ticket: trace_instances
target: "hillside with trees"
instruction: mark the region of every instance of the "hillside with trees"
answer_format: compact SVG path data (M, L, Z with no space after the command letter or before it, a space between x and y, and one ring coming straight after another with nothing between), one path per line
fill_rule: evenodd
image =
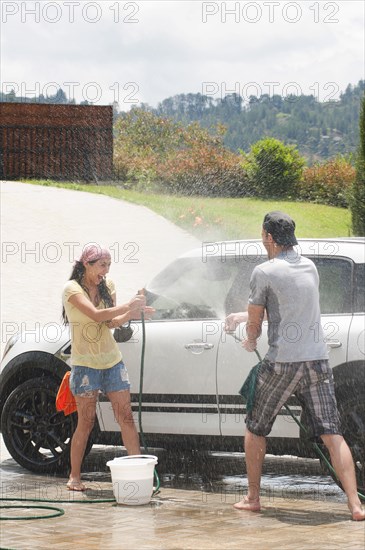
M243 107L241 99L234 95L226 96L221 102L196 94L181 95L165 100L155 110L145 104L135 106L127 112L119 112L114 103L114 145L113 178L119 188L154 194L162 193L170 196L243 197L291 200L329 205L351 209L354 235L364 235L365 189L365 93L364 80L354 87L349 86L337 102L319 103L311 96L301 96L292 101L277 96L252 98L248 107ZM61 89L54 99L56 103L70 103ZM13 93L1 100L20 102ZM276 131L281 138L274 137Z
M338 100L323 102L318 101L313 95L291 95L286 97L264 94L259 97L251 96L246 103L240 95L230 94L218 99L198 93L181 94L165 99L155 108L143 103L138 108L152 113L165 119L171 119L186 126L193 122L198 123L204 128L215 128L224 124L225 130L223 145L235 153L239 151L249 152L251 145L264 138L275 138L289 145L295 145L308 164L340 155L355 154L359 145L358 124L361 100L365 91L365 80L360 80L357 85L349 84ZM7 94L0 93L0 102L60 103L73 104L75 100L69 100L61 88L53 97L18 98L14 92ZM118 113L114 104L115 120L124 114Z
M284 98L278 95L270 96L266 94L257 97L251 96L246 106L242 97L236 94L230 94L221 99L217 99L199 94L182 94L163 100L155 110L146 105L142 106L158 115L171 118L186 124L196 121L206 128L222 123L226 128L224 145L234 152L240 150L248 152L252 144L265 137L274 137L289 145L295 145L310 164L318 160L325 159L342 154L355 153L359 143L358 125L360 105L365 89L365 81L361 80L356 86L349 85L337 101L319 102L313 95L289 96Z

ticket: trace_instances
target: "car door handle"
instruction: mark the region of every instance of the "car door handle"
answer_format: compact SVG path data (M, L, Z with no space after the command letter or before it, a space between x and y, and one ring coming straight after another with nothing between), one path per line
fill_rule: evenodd
M342 346L342 342L334 340L331 340L327 341L326 339L325 343L331 348L338 348Z
M202 351L212 349L214 346L214 344L212 344L201 342L192 342L194 343L186 344L184 345L185 349L195 351Z

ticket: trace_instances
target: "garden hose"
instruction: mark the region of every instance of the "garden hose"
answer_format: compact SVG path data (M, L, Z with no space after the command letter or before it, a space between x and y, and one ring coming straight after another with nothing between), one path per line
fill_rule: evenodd
M54 513L47 515L23 516L1 516L0 520L23 520L44 519L53 518L61 516L65 514L64 510L62 508L47 506L35 505L37 506L21 505L1 505L0 509L44 509L54 511ZM12 499L2 498L0 500L23 501L28 501L33 499ZM42 498L41 502L44 502ZM51 502L56 502L55 500Z
M5 509L43 509L54 512L48 515L18 516L0 516L0 520L31 520L53 518L61 516L65 514L65 511L61 508L50 506L46 506L38 505L34 506L24 505L0 505L0 510ZM141 313L142 329L142 346L140 368L140 385L139 396L138 419L139 428L141 440L144 448L148 453L148 447L146 443L142 425L142 404L143 382L144 368L145 346L146 337L145 332L145 321L143 312ZM67 499L63 500L58 499L14 498L7 498L5 497L0 499L0 501L23 502L28 502L71 503L78 503L91 504L115 502L115 498L105 499L83 499L71 500ZM155 467L154 474L156 481L156 486L153 491L153 495L159 493L160 485L159 477Z
M140 376L139 395L138 418L138 422L139 430L141 441L146 453L149 454L149 450L146 442L143 430L142 421L142 407L143 387L144 369L145 347L146 341L145 320L144 313L142 310L141 314L142 334L142 348L141 353ZM159 493L160 485L160 480L156 468L154 468L154 475L156 482L156 486L154 489L152 494L154 495Z

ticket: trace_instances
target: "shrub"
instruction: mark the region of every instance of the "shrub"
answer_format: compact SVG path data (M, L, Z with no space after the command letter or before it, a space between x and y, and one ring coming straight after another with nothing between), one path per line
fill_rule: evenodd
M285 197L292 193L296 185L301 180L304 164L304 160L299 154L294 146L286 146L280 141L273 138L266 138L255 143L251 148L250 152L245 159L249 179L254 190L257 196L275 198Z
M196 146L175 152L158 170L158 178L168 191L189 195L222 196L245 196L247 192L247 186L248 182L246 173L241 164L239 157L221 147L216 147L209 145Z
M131 152L124 148L120 148L117 152L114 153L114 173L116 178L123 183L125 188L141 188L141 190L151 186L156 177L156 157L152 154L142 156Z
M168 119L160 118L146 110L134 108L130 112L121 114L115 125L114 156L114 170L116 178L126 183L125 187L139 187L150 186L156 176L156 167L160 161L169 151L178 146L181 139L181 130L178 125Z
M297 187L298 195L300 199L312 202L326 204L334 206L347 207L350 190L354 182L355 176L355 168L343 157L339 156L322 164L318 163L305 169L303 174L303 178Z
M196 194L218 196L242 196L246 194L247 178L239 156L226 149L221 142L226 129L220 125L212 129L213 134L195 122L185 127L180 123L156 115L143 109L134 108L128 113L122 113L115 126L114 167L116 177L124 182L125 187L149 190L161 185L170 192L176 192L189 195Z

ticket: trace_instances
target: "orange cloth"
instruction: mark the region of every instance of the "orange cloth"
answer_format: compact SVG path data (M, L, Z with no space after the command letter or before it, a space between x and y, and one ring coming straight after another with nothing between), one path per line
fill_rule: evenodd
M57 411L63 411L64 415L68 415L76 411L77 409L75 398L70 389L69 380L71 372L67 371L63 378L58 391L56 398L56 407Z

